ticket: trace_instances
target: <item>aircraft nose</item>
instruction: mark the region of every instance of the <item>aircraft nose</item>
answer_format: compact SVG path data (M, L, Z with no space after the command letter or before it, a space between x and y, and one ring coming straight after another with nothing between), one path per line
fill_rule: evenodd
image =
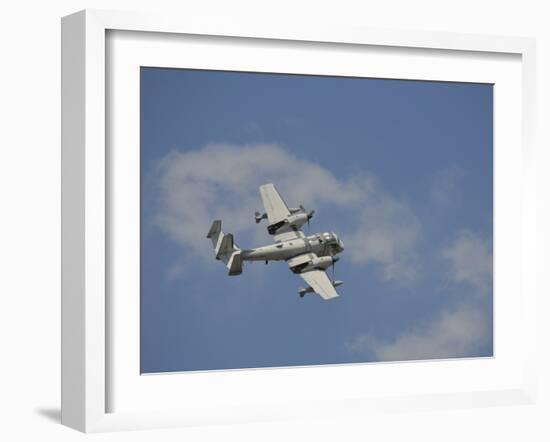
M344 245L342 240L339 240L339 245L342 252L344 249Z

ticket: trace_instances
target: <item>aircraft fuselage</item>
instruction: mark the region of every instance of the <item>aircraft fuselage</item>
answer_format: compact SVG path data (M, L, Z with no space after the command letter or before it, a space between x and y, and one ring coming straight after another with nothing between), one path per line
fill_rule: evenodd
M335 233L330 233L326 232L317 234L302 238L292 239L269 245L247 250L243 250L242 254L243 260L250 261L270 261L287 260L306 253L314 253L318 256L332 256L343 251L344 247L342 242Z

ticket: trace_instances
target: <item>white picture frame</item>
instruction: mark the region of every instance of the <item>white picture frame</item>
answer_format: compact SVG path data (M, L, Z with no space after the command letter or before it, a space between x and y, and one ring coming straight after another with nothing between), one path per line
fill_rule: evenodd
M521 58L521 131L519 177L521 181L519 222L520 236L518 261L521 265L515 282L521 286L516 306L524 313L518 321L524 336L534 336L536 309L535 266L536 244L535 213L534 141L535 51L534 40L528 38L381 30L307 24L293 25L240 22L218 22L189 17L164 17L148 14L87 10L63 18L62 25L62 357L62 423L85 432L204 424L222 422L245 422L257 420L367 413L373 411L417 410L426 408L478 406L533 402L535 395L534 339L525 340L524 353L520 356L521 375L497 388L466 390L459 393L442 391L413 394L398 389L376 397L362 396L351 398L336 391L324 398L318 397L305 407L296 402L273 402L272 406L258 406L233 398L234 409L225 414L203 406L194 414L185 409L114 411L109 409L108 398L111 388L109 372L113 359L108 338L111 316L107 294L110 231L106 227L113 200L109 194L106 119L108 115L106 73L107 54L106 33L110 31L135 31L228 38L267 39L277 41L348 45L431 49L475 53L479 58L487 54L514 54ZM283 378L295 369L255 372L257 384L266 381L265 376ZM337 377L339 370L362 370L335 366L327 368ZM403 364L399 370L420 370L414 364ZM252 377L243 371L237 374L231 372L225 376ZM461 361L463 368L476 362ZM223 382L223 372L216 381ZM199 382L210 382L207 376ZM380 369L391 370L389 364ZM186 400L193 401L193 394Z

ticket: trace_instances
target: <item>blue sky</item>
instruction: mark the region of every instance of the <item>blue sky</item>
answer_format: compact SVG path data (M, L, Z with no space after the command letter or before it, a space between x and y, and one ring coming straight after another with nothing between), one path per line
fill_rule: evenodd
M490 356L493 351L492 318L492 85L143 68L141 72L141 366L144 373L175 371ZM254 210L262 210L258 185L273 181L289 204L317 209L309 232L336 231L347 247L336 267L336 279L345 280L337 300L324 301L317 296L297 297L303 281L288 270L286 263L250 264L239 277L229 277L223 265L214 260L211 244L205 237L212 220L222 218L224 231L233 233L242 248L271 243L265 224L254 224Z

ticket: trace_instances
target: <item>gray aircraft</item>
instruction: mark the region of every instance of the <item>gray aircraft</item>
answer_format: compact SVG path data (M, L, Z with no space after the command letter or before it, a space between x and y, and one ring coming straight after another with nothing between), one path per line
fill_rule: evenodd
M224 234L221 229L221 220L214 221L207 235L214 247L216 260L220 260L226 264L230 276L241 275L244 261L265 261L266 265L270 261L286 261L291 271L301 276L309 286L302 288L298 292L301 298L307 293L317 293L324 299L330 299L339 296L335 288L342 284L342 281L331 281L325 271L339 259L336 255L344 250L343 243L334 232L319 233L309 236L305 236L301 229L304 224L309 223L315 212L308 212L301 206L297 208L288 208L273 184L265 184L259 188L265 211L262 215L256 211L255 218L257 224L266 218L268 222L267 232L274 237L275 244L249 249L241 249L236 245L232 234Z

